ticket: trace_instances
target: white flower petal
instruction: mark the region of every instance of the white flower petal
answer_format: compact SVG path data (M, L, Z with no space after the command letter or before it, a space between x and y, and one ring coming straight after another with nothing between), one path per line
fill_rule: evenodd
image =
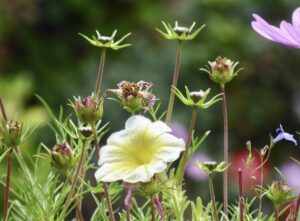
M133 169L129 167L125 167L127 166L123 164L103 164L95 173L95 177L97 181L108 182L112 182L120 180L122 180L124 176L124 174L127 174L131 172L132 170Z
M153 136L160 135L167 132L171 132L172 131L170 127L165 124L165 123L161 121L158 121L153 123L148 126L147 131L153 135Z
M138 115L136 115L131 117L126 121L125 125L125 129L128 130L139 130L145 127L146 127L152 123L148 118Z
M179 158L181 151L184 150L177 147L167 146L165 146L157 152L154 156L156 158L163 160L165 162L172 162Z

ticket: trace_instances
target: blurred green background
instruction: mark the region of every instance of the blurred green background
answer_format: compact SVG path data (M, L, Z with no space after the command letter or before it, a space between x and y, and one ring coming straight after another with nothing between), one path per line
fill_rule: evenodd
M130 31L134 34L125 40L133 46L117 51L108 51L104 74L102 89L116 88L116 84L122 80L133 81L145 80L154 83L153 91L162 103L163 108L167 108L167 103L175 60L176 42L165 40L155 31L154 27L162 28L161 20L173 23L177 19L179 24L188 26L195 20L198 26L207 25L194 41L184 43L182 64L179 82L180 90L186 85L193 90L212 88L212 94L219 93L219 88L211 82L206 74L198 70L219 55L228 57L235 61L239 61L244 70L227 87L229 118L229 143L231 154L240 154L245 148L245 142L250 139L255 148L261 148L269 142L269 133L275 135L275 130L281 122L286 130L293 133L299 129L300 113L300 49L290 48L265 40L251 29L252 13L257 13L274 25L278 25L282 19L290 21L293 10L300 4L298 0L176 0L161 1L107 0L98 1L84 0L66 0L62 1L52 0L0 0L0 94L4 99L10 118L17 118L32 126L40 122L47 122L49 117L34 94L41 95L56 112L62 104L68 114L73 111L67 106L68 100L75 96L85 96L90 94L94 87L100 56L100 50L90 45L76 33L80 32L91 36L96 28L104 35L111 35L114 29L118 29L117 39ZM200 135L209 129L213 131L201 149L202 153L217 161L222 161L222 118L221 105L217 104L209 110L203 111L197 117L196 134ZM105 107L104 122L110 121L111 131L120 130L128 116L116 102L107 101ZM299 159L299 148L287 142L282 142L276 146L269 165L279 167L293 156ZM47 127L41 127L24 147L33 153L41 141L52 147L55 141L54 136ZM177 100L172 120L187 128L191 111ZM205 196L203 188L207 188L206 182L195 183L190 179L188 194L196 193ZM221 201L221 179L217 177L216 190ZM232 187L232 202L237 194L236 189ZM5 167L1 167L2 180L5 176Z

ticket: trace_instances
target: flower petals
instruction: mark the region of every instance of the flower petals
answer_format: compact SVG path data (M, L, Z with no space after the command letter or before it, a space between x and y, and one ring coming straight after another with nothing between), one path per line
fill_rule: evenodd
M125 129L128 130L139 130L150 125L151 123L151 122L148 118L138 115L136 115L131 117L126 121L125 125Z
M297 27L295 28L300 28L300 7L299 7L295 9L292 16L292 20L293 26Z

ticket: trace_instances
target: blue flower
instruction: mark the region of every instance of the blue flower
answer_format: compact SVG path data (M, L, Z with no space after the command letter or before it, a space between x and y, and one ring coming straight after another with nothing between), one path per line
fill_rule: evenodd
M293 142L295 145L296 146L297 146L297 142L292 134L291 134L284 132L282 125L280 123L280 127L276 129L276 132L279 133L273 140L274 143L276 143L284 139L285 140Z

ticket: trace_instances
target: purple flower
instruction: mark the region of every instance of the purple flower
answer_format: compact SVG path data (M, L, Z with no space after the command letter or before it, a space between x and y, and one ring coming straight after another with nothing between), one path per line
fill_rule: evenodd
M300 180L297 174L300 174L300 169L299 165L298 165L293 162L284 162L280 168L281 173L282 172L288 183L293 189L296 194L299 194L300 192Z
M200 170L199 169L196 165L198 163L202 161L211 161L211 158L203 154L197 153L192 157L192 158L188 164L187 165L185 169L185 173L188 177L197 182L202 181L206 181L208 178L207 174L204 171Z
M273 41L289 46L293 47L300 48L300 7L299 7L293 12L292 19L292 24L285 21L281 21L280 26L279 28L276 27L266 22L266 21L256 14L253 14L255 21L252 22L252 26L255 31L264 37L272 41Z
M282 125L280 123L280 127L276 129L276 132L279 133L273 140L274 143L276 143L284 139L285 140L293 142L295 145L296 147L297 145L297 141L295 140L293 135L288 133L284 132Z

